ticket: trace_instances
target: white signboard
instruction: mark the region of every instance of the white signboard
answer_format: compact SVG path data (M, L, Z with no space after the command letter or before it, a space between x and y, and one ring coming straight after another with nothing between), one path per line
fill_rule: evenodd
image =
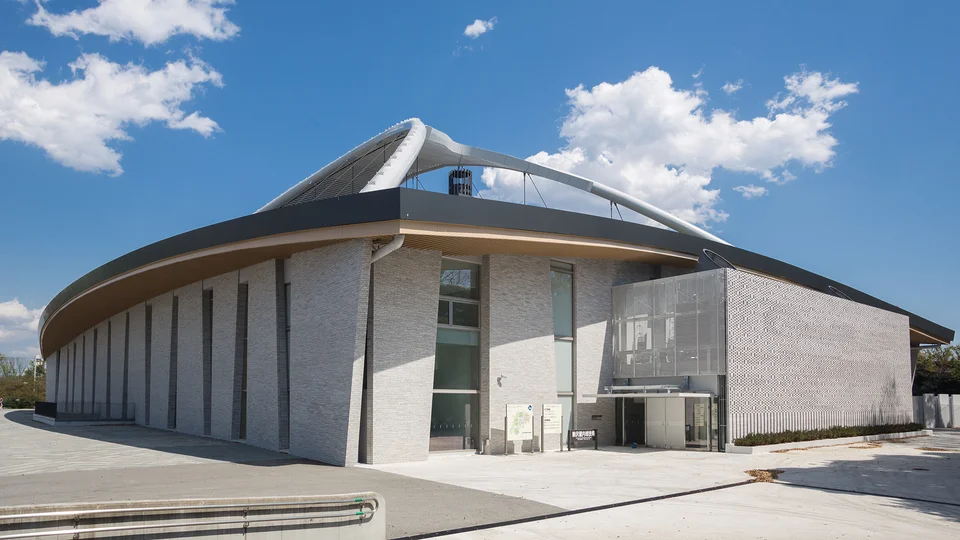
M542 408L543 434L563 434L562 415L562 408L561 404L544 404Z
M507 441L512 441L533 440L533 407L529 404L508 404L506 407L506 417Z

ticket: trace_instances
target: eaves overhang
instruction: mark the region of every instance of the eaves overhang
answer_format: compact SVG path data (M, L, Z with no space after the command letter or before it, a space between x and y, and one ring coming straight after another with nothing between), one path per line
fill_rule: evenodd
M102 320L163 293L216 275L301 251L352 238L385 238L392 234L407 234L407 246L429 249L516 253L558 256L575 256L633 260L692 267L704 248L714 251L741 268L825 292L833 285L848 295L851 300L908 316L911 329L911 341L923 343L951 343L954 331L855 289L781 261L732 246L655 227L585 214L401 188L397 188L322 200L252 214L173 236L123 255L82 276L57 294L45 308L39 324L41 353L45 357Z

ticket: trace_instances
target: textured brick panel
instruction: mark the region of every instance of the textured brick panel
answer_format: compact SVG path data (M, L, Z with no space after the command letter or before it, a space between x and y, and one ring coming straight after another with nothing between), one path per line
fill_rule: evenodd
M585 398L581 395L603 393L603 388L613 384L614 371L612 314L612 287L652 279L654 268L646 264L607 260L577 259L574 263L575 327L575 376L576 384L575 427L583 429L599 429L600 444L611 445L615 443L616 431L615 400ZM599 414L600 420L593 419Z
M129 310L129 343L127 385L128 396L127 398L128 404L132 404L135 409L135 420L137 424L145 425L145 398L146 394L145 385L145 304L138 304Z
M101 404L101 414L106 415L108 371L107 358L107 346L108 340L107 323L104 321L95 327L95 333L94 356L96 360L94 385L95 393L93 397L94 401Z
M93 384L94 378L93 345L93 329L85 331L80 340L81 354L83 374L82 387L83 412L94 412L94 402L93 398L94 392Z
M290 453L336 465L351 465L357 462L369 280L371 244L369 240L353 240L317 249L294 254L290 261L292 306L290 379L291 385Z
M403 248L374 263L372 344L370 364L373 372L367 392L367 463L379 463L425 460L428 454L437 326L437 312L441 259L439 251L423 251Z
M149 426L166 429L168 422L168 410L170 366L170 353L172 322L172 293L167 293L148 301L152 306L152 325L150 375L150 411Z
M57 366L57 353L55 352L45 359L45 371L46 375L45 384L45 395L44 400L47 402L56 402L56 388Z
M233 396L236 337L237 296L238 272L231 272L204 281L204 288L213 288L212 368L211 401L211 430L210 435L216 438L230 440L234 402Z
M500 254L486 256L481 271L481 438L490 438L486 452L503 454L505 406L512 403L529 403L535 407L535 446L539 445L539 414L543 403L557 403L555 352L553 333L552 297L549 258ZM530 450L530 441L523 444L523 451ZM517 444L510 451L519 451L521 445ZM550 448L556 445L548 440Z
M121 419L124 388L124 344L126 312L113 316L110 320L110 384L110 418Z
M912 414L908 317L741 271L727 271L728 361L728 404L731 440L749 433L777 432L789 429L812 429L840 425L868 425L911 421Z
M178 302L178 326L179 332L177 346L177 431L195 435L202 435L204 422L203 409L203 369L202 346L202 284L198 282L177 290Z
M247 365L248 373L247 444L270 449L279 449L278 412L278 398L277 342L278 336L276 306L277 285L276 280L276 262L270 260L243 270L248 277L249 295L248 328L248 356Z

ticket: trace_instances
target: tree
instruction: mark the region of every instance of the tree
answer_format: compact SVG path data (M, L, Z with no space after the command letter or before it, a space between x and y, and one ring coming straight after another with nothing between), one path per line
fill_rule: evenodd
M914 396L926 393L943 394L960 394L960 345L953 345L924 350L919 352L913 390Z

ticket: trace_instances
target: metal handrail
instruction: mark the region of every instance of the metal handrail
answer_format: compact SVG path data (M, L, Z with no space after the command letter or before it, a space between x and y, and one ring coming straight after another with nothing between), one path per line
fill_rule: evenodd
M88 528L77 528L60 530L13 534L0 536L0 540L12 540L25 538L48 537L85 534L166 528L178 528L204 526L259 523L290 521L296 520L307 521L345 517L362 517L372 516L377 510L366 512L362 510L354 512L344 512L328 515L312 517L305 517L301 516L254 519L245 519L206 521L194 521L186 522L120 526Z
M329 500L315 500L284 502L268 502L201 505L114 508L85 510L72 510L6 515L0 516L0 522L36 518L52 518L73 517L75 522L72 528L47 531L39 531L0 535L0 540L13 540L25 538L50 537L124 531L169 528L202 527L221 525L233 525L293 521L297 520L311 522L316 520L355 517L361 519L374 515L379 509L379 500L374 497L356 497L351 499ZM269 518L243 518L223 520L198 520L182 522L139 524L103 527L79 528L79 521L85 517L108 514L160 512L199 510L252 509L252 508L331 505L343 506L360 503L360 510L335 512L323 515L311 516L310 513L293 516Z
M97 515L135 511L139 513L182 510L196 510L242 508L251 508L283 506L334 505L345 505L373 501L374 512L378 509L379 503L375 497L357 497L348 500L310 501L284 502L240 503L209 505L168 506L115 508L86 510L65 510L61 511L21 514L0 515L0 522L8 520L42 517L77 516Z

